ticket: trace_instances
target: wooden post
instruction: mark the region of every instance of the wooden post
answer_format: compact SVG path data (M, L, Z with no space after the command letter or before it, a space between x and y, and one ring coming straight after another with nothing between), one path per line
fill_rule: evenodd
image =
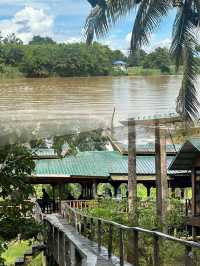
M160 266L160 262L159 249L159 237L155 235L154 236L153 243L153 247L154 257L153 266Z
M96 181L93 181L92 188L92 199L96 199L97 193L97 185Z
M171 197L174 198L175 198L175 187L172 187L171 190Z
M195 174L195 170L193 167L192 172L192 216L195 216L196 212L196 199L195 201L196 197L196 179Z
M139 262L138 247L138 239L139 241L138 236L138 232L136 231L133 232L134 236L133 241L134 249L133 264L135 266L139 266Z
M166 140L165 129L161 128L159 122L155 122L155 158L156 178L156 199L157 215L158 225L161 229L165 229L166 232L166 228L164 228L167 204L168 190L167 172L166 151Z
M136 125L135 120L129 120L128 123L128 198L129 220L131 221L132 225L137 225L137 184L136 165Z
M193 265L192 254L192 248L189 246L185 246L185 266L192 266Z
M147 197L150 197L151 193L151 187L148 185L146 185L147 193Z
M112 255L112 240L113 232L113 228L112 224L109 224L109 232L108 247L108 258L111 259Z
M124 266L124 247L123 236L123 232L121 228L119 230L119 246L120 260L120 266Z
M98 220L98 237L97 235L98 241L98 252L101 252L101 240L102 226L101 220Z

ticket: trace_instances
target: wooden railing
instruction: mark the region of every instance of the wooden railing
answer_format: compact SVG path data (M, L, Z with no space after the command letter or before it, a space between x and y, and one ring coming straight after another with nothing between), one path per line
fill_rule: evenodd
M69 205L68 206L74 209L79 209L81 210L87 208L95 208L97 206L98 202L99 201L93 200L67 200L63 202Z
M163 259L161 256L161 248L163 249L166 241L171 241L180 246L181 251L183 248L183 253L181 257L182 264L173 263L169 265L183 265L187 266L194 265L200 265L196 262L200 260L200 244L196 242L184 240L162 233L163 232L149 230L138 227L131 227L116 223L116 222L106 220L99 218L93 217L86 215L79 211L73 209L66 204L62 210L62 214L69 224L73 225L79 233L83 234L86 237L93 241L97 242L98 247L98 251L101 252L102 247L107 247L109 260L114 255L118 255L120 260L120 266L124 266L126 260L132 265L136 266L140 266L141 249L145 247L139 247L142 236L147 236L151 239L152 247L152 264L142 264L147 265L160 266ZM125 247L129 250L125 252ZM115 244L114 241L114 234L115 236Z
M62 266L66 265L87 266L96 266L97 256L85 247L82 246L80 241L78 241L74 236L73 238L73 234L69 233L63 225L59 223L59 221L54 214L45 217L44 220L47 230L47 236L45 242L46 249L45 253L47 265L58 265Z

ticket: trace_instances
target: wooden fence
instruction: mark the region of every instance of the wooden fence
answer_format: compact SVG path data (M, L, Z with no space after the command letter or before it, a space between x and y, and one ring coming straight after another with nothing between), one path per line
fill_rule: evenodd
M129 260L128 261L132 265L137 266L141 265L139 262L141 257L140 256L140 252L142 247L139 247L140 241L142 236L146 235L151 239L152 247L152 264L147 265L159 266L162 265L170 265L161 263L164 260L161 255L161 248L163 249L164 244L169 241L180 245L180 250L185 249L179 260L181 260L179 265L176 260L174 264L169 264L172 265L190 266L193 265L197 266L200 260L200 244L196 242L184 240L162 233L163 232L149 230L137 227L131 227L116 223L116 222L106 220L99 218L89 216L82 213L70 207L66 204L67 205L63 206L62 213L63 217L67 219L67 222L75 227L78 232L93 241L97 242L99 253L103 246L107 248L108 252L108 256L109 260L113 255L118 255L120 259L120 266L124 266L125 261ZM130 252L125 254L125 246L128 242L128 251ZM116 246L114 247L117 243L118 251L116 251ZM115 244L114 241L114 231L115 233ZM127 237L125 241L125 233ZM198 253L196 256L196 252Z

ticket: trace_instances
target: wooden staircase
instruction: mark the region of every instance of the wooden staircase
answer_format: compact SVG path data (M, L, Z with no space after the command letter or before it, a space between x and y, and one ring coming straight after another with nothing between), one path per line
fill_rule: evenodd
M25 265L35 256L41 252L45 250L45 245L41 244L35 244L37 245L33 245L31 249L25 252L23 257L21 257L17 258L15 262L15 266L24 265Z

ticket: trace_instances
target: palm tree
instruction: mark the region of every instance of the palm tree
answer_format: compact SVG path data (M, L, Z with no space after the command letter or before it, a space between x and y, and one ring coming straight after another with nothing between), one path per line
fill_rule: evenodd
M197 98L197 93L195 85L196 79L198 72L198 66L196 58L197 53L196 48L198 44L195 32L200 24L200 0L86 0L92 5L92 9L86 21L85 29L87 41L89 45L95 36L98 38L106 35L110 28L122 17L126 15L133 9L137 8L137 12L133 27L130 48L130 52L133 53L143 46L148 44L152 32L157 28L164 17L166 17L172 8L177 8L177 14L174 22L172 36L172 42L170 51L173 58L174 58L177 71L182 64L184 69L182 83L177 101L177 111L185 120L190 121L198 118L198 112L199 102Z

